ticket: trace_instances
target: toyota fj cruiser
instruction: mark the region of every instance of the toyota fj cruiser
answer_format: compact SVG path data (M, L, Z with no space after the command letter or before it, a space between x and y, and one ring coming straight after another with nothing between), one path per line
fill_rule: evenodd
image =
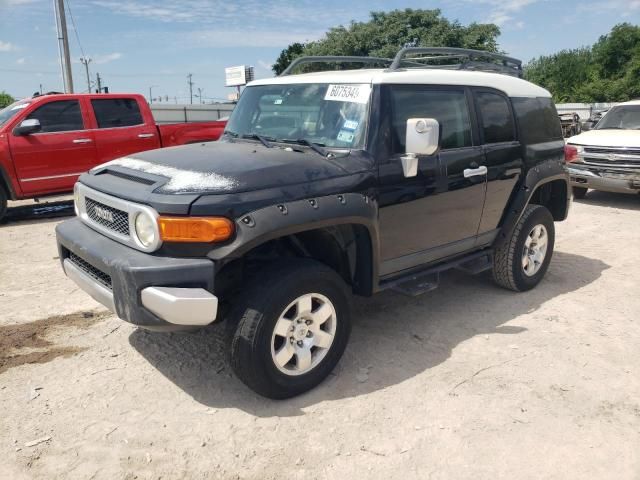
M81 176L74 191L77 217L58 225L56 232L64 272L91 296L130 323L153 330L191 329L225 319L228 328L231 363L239 378L255 391L270 398L286 398L313 388L329 374L341 358L350 334L350 295L369 296L386 288L414 295L436 288L440 272L457 267L474 274L491 268L497 285L516 291L530 290L541 281L550 263L554 245L554 222L566 219L571 199L561 127L549 92L520 78L521 62L504 56L463 49L405 48L393 60L350 57L304 58L289 67L295 69L313 62L382 64L385 68L315 72L254 81L244 90L220 141L146 152L106 163ZM428 60L438 55L435 69Z

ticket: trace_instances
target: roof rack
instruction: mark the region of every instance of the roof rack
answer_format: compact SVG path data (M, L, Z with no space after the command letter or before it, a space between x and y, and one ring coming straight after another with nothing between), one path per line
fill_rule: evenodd
M446 47L403 47L396 55L389 68L390 71L406 68L406 64L410 63L411 67L418 68L457 69L489 71L506 74L522 78L522 61L517 59L503 55L480 50ZM439 61L452 59L459 60L459 63L427 65L420 62L427 61ZM428 56L416 56L407 58L407 54L425 54Z
M283 76L290 75L293 69L303 64L318 63L329 63L333 62L338 63L352 63L375 64L384 64L389 65L394 61L389 58L374 57L354 56L303 56L295 59L279 76Z

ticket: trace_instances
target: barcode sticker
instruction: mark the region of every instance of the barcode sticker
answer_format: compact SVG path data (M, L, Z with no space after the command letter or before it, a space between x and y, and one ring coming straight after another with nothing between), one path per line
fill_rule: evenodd
M368 103L371 87L369 84L351 84L339 85L329 84L324 100L358 103L364 104Z

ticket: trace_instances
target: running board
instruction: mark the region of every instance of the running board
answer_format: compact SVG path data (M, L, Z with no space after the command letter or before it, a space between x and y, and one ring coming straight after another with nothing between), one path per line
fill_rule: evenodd
M385 290L389 289L399 293L414 297L436 289L439 284L439 277L441 272L453 269L457 269L469 274L477 274L492 268L493 262L493 254L491 250L478 252L425 269L402 274L391 279L380 282L379 290Z

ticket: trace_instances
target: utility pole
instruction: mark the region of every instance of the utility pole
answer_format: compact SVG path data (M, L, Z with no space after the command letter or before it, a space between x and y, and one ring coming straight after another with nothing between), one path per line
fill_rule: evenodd
M60 63L65 92L66 93L73 93L73 84L69 46L67 34L67 29L64 2L64 0L54 0L54 7L55 11L58 40Z
M158 87L158 85L153 85L149 87L149 103L152 104L153 102L152 90L154 87Z
M200 100L200 104L203 104L203 100L202 93L203 89L199 87L197 88L198 92L198 97Z
M91 84L89 70L89 64L91 61L91 59L87 57L81 57L80 59L81 63L85 66L86 75L87 83L87 92L91 94Z
M102 89L101 80L99 73L96 73L96 79L97 89L97 93L102 93Z
M193 88L194 82L192 82L192 77L193 75L191 73L187 75L189 87L190 95L190 104L193 104Z
M39 90L41 96L43 93L43 86L40 82L39 86L40 88Z

